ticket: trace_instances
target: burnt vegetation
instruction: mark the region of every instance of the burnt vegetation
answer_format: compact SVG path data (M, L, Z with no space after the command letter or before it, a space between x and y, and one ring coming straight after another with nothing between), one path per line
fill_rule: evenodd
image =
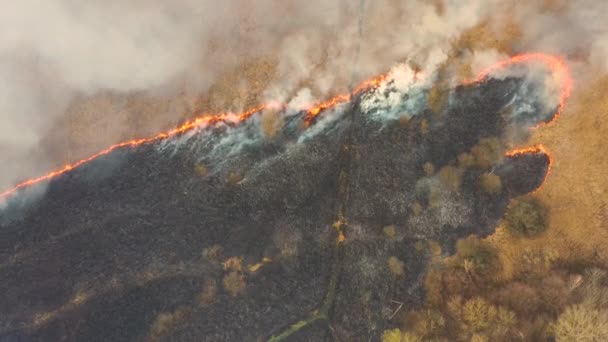
M321 133L300 143L302 113L277 122L274 113L263 118L262 134L267 137L240 148L230 145L218 159L213 148L227 141L226 127L167 146L147 145L103 157L50 183L46 195L34 204L10 203L0 217L1 273L4 288L2 337L47 340L132 340L136 339L203 340L250 340L270 338L300 340L383 340L392 341L447 340L507 340L511 338L565 336L580 315L560 315L590 296L573 290L572 273L553 264L555 258L548 252L530 251L530 275L507 283L500 277L503 262L498 247L486 239L509 211L524 239L539 233L538 221L525 219L535 204L518 205L514 198L537 188L534 182L512 185L520 178L544 179L548 161L542 158L519 160L504 157L506 119L500 114L520 84L520 79L508 79L430 93L428 106L406 120L378 122L361 115L356 101L339 120L315 123L325 125ZM91 288L91 299L73 304L73 290L84 283ZM261 130L247 122L233 131L251 140ZM113 166L104 177L90 177L91 172ZM589 278L582 274L580 289ZM593 323L604 317L593 313Z

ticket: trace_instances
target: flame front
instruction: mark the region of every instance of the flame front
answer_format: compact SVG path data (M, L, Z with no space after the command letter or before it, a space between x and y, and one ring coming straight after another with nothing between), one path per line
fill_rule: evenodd
M212 126L222 123L233 123L237 124L246 120L255 114L267 108L284 108L285 104L277 104L277 102L266 103L237 114L228 112L216 114L204 114L180 126L170 130L150 137L130 140L113 145L97 153L42 176L23 181L12 188L0 193L0 198L6 198L23 188L55 178L100 157L108 154L117 149L124 148L134 148L138 146L170 138L200 127ZM567 98L570 94L572 86L572 80L568 69L565 63L557 57L540 53L532 53L515 56L497 63L484 70L474 79L466 83L479 83L488 77L492 72L515 64L533 61L539 61L547 65L555 76L561 81L561 89L558 109L552 120L553 121L561 114ZM347 102L361 93L379 85L388 78L388 74L382 74L359 84L354 88L351 94L339 94L328 100L317 104L306 111L304 119L308 126L325 110ZM509 151L507 156L519 153L540 153L534 148ZM542 152L548 155L551 162L551 157L543 148Z
M542 122L533 128L535 128L553 122L558 119L564 109L567 98L570 96L573 85L573 81L568 67L564 61L556 56L540 53L528 53L514 56L508 59L500 61L481 71L476 78L469 81L465 81L465 84L474 83L479 83L488 77L491 73L515 64L524 63L535 61L543 63L550 69L553 76L556 77L560 85L560 92L557 109L552 118L549 122Z

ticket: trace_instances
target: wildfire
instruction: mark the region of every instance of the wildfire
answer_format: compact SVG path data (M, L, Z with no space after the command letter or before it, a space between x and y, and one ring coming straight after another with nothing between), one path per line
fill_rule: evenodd
M55 178L100 157L108 154L117 149L124 148L132 148L142 145L170 138L197 128L211 126L223 123L230 123L237 124L246 120L255 114L265 109L285 108L285 105L275 102L270 102L250 109L239 114L226 112L217 114L204 114L173 129L150 137L130 140L113 145L97 153L42 176L23 181L12 188L0 193L0 198L7 198L21 189L35 184ZM563 109L565 102L571 91L572 81L567 67L563 61L556 57L539 53L518 55L495 64L484 70L473 80L466 83L475 83L483 81L493 71L515 64L536 60L546 64L562 83L558 110L552 120L556 119ZM307 125L311 124L320 113L339 104L350 101L352 97L377 86L387 79L388 74L383 74L363 82L353 89L352 94L340 94L326 101L319 103L307 110L304 119ZM531 147L532 150L514 150L506 154L510 156L520 153L545 153L544 147L541 151Z
M308 110L306 115L304 119L307 126L309 126L320 113L325 110L333 107L339 104L349 102L353 96L356 96L365 91L372 88L379 86L382 82L388 78L388 74L382 74L371 79L367 80L363 82L353 89L352 96L350 94L339 94L328 100L318 104L314 107Z
M505 68L512 65L527 62L536 61L544 64L550 69L552 74L558 81L560 85L560 92L557 111L549 122L543 122L532 128L536 128L555 121L561 114L564 108L567 99L570 95L573 86L573 82L568 67L565 62L556 56L540 53L528 53L514 56L510 58L496 63L481 71L475 79L465 82L465 84L481 82L489 76L489 75L497 70Z
M538 145L526 147L516 148L507 152L505 155L507 157L516 157L524 155L528 155L533 154L531 155L541 154L546 155L548 159L547 171L544 178L538 188L533 192L535 192L542 186L549 175L551 171L554 162L553 158L547 149L542 144L538 144Z

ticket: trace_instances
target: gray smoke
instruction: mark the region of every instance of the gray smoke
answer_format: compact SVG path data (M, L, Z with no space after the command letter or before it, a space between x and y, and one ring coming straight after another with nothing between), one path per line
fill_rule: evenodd
M276 59L276 78L265 88L264 99L290 102L290 108L303 108L309 102L347 88L354 73L360 81L388 69L397 62L409 62L422 68L426 75L432 75L435 67L449 56L454 43L462 32L486 20L497 25L510 17L523 33L514 44L515 51L538 51L561 54L568 59L577 75L591 75L589 65L604 72L608 66L608 30L600 14L608 11L608 3L600 0L572 0L554 8L547 8L546 1L534 1L524 4L495 0L455 1L417 1L380 0L364 2L341 0L326 1L262 0L253 2L242 0L217 1L207 0L147 0L123 1L25 0L16 2L3 2L0 6L0 136L0 188L5 189L25 178L41 174L57 166L56 156L66 147L47 145L46 139L66 116L66 111L78 99L118 95L141 94L169 99L184 94L193 98L205 93L223 71L234 69L243 62L242 57L271 56ZM141 115L128 107L128 101L115 101L109 96L108 106L91 105L96 115L105 116L110 111L120 113L101 134L114 143L129 133L125 118ZM502 57L505 53L490 49L471 52L474 71ZM177 106L162 107L166 114L155 122L146 122L147 127L165 127L181 115L184 108ZM250 85L245 83L241 87L246 92Z

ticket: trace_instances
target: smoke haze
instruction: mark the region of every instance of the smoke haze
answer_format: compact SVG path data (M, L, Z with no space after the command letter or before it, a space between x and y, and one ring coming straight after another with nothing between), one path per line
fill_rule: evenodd
M457 76L468 76L506 55L528 51L555 53L566 57L582 79L608 67L608 31L599 13L607 13L608 3L597 0L556 1L542 0L527 3L493 0L457 1L364 1L361 8L359 1L233 0L220 2L208 0L144 1L93 0L84 2L71 0L25 0L0 4L0 165L0 189L9 188L20 180L43 173L63 163L76 160L120 140L147 135L174 125L180 120L202 111L237 110L272 99L288 102L291 109L305 108L308 103L348 89L353 83L390 69L395 63L404 62L403 75L415 75L414 70L421 70L428 76L442 63L462 65L448 70Z

